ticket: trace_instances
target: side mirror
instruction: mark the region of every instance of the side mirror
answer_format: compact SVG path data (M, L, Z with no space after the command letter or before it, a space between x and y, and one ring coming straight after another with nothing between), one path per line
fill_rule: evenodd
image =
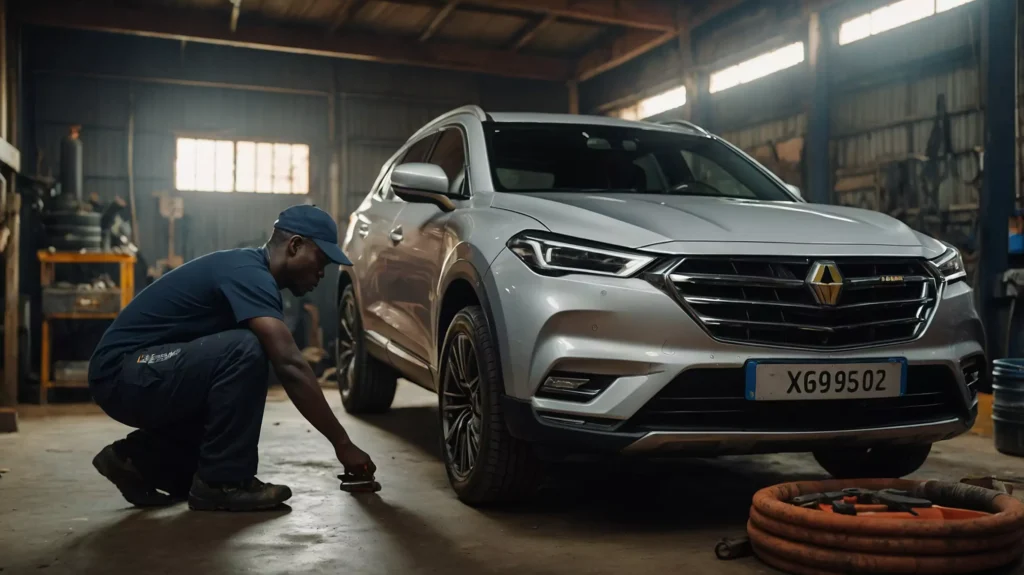
M392 188L396 196L409 203L421 203L434 204L444 211L451 211L455 209L455 205L448 196L449 181L443 169L436 165L424 163L407 163L397 166L393 171L390 178Z
M802 199L802 193L799 187L791 184L786 185L790 192L792 193L799 198Z

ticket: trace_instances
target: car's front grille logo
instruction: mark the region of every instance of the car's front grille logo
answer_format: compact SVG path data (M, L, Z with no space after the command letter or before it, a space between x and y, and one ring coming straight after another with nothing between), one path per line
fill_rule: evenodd
M843 285L843 278L836 264L829 261L817 261L813 263L806 279L806 283L810 287L815 299L820 305L835 306L839 298Z

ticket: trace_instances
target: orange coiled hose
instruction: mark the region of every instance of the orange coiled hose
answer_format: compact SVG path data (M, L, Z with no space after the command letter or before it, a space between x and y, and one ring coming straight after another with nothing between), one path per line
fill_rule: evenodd
M1005 566L1024 556L1024 504L1006 494L958 483L880 479L788 483L765 488L755 494L747 529L754 551L762 561L779 569L799 575L833 575L843 573L910 573L926 575L970 573ZM870 515L850 516L799 507L788 503L794 497L813 493L834 492L852 487L874 490L897 489L909 492L911 496L930 500L936 505L974 509L991 514L979 518L958 520L880 519Z

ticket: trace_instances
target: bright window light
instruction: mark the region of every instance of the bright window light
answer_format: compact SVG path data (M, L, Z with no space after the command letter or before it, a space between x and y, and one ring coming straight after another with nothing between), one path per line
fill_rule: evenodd
M178 138L176 143L175 182L176 189L182 191L278 193L288 194L305 194L309 192L309 146L304 144L262 143L242 141Z
M631 106L621 109L614 113L617 117L628 120L641 120L681 107L686 104L686 86L680 86L644 99Z
M936 5L936 12L938 13L946 11L969 3L974 0L937 0Z
M903 0L877 9L873 11L842 23L839 29L839 44L844 45L924 19L937 13L944 12L969 3L974 0Z
M741 63L711 74L709 92L716 93L769 75L797 65L804 61L804 42L797 42L771 52L766 53Z

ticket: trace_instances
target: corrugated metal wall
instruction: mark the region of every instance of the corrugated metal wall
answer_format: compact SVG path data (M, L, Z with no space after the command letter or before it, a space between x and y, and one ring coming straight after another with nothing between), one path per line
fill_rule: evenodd
M830 138L835 202L889 211L880 190L878 167L895 159L924 156L935 123L938 97L945 97L951 144L955 159L934 196L935 209L956 211L969 221L977 202L978 150L983 144L984 117L981 109L980 74L981 2L974 2L841 47L836 42L840 23L891 2L888 0L837 3L820 17L828 49L825 67L829 84ZM806 134L810 76L808 62L713 95L706 92L708 74L795 41L807 42L809 22L794 2L782 1L774 3L750 3L695 31L691 44L703 87L694 112L701 124L763 160L778 151L779 142L786 142L791 159ZM592 111L610 103L625 103L659 86L683 83L679 46L669 45L586 83L581 90L585 102ZM785 170L787 182L799 179L804 168L784 162L770 167ZM873 175L851 183L849 176Z
M889 213L924 233L949 241L964 250L970 268L976 248L980 150L984 145L984 115L982 109L980 62L981 2L976 2L848 45L835 47L830 57L831 125L830 124L834 202ZM850 5L830 16L834 27L850 16ZM928 159L930 140L935 149L938 161ZM928 170L936 170L936 184L929 184ZM945 100L945 115L939 113L939 102Z
M566 86L554 83L510 80L476 75L110 34L32 28L26 31L24 48L32 145L22 153L25 166L40 166L42 174L58 175L60 142L72 124L82 125L86 193L96 192L101 198L128 197L127 136L129 116L134 110L135 130L134 165L140 248L149 265L167 254L168 222L159 215L156 192L172 191L176 136L198 134L232 139L248 138L309 144L311 148L310 195L184 192L185 218L176 224L176 252L188 259L208 252L264 241L278 212L286 206L309 201L330 210L332 189L338 187L339 228L345 229L348 212L359 203L385 160L421 125L452 107L472 103L503 110L566 111L568 102ZM325 320L325 339L333 338L335 271L328 269L328 279L312 295ZM336 186L331 181L332 136L347 169ZM38 263L28 261L23 277L38 278Z

